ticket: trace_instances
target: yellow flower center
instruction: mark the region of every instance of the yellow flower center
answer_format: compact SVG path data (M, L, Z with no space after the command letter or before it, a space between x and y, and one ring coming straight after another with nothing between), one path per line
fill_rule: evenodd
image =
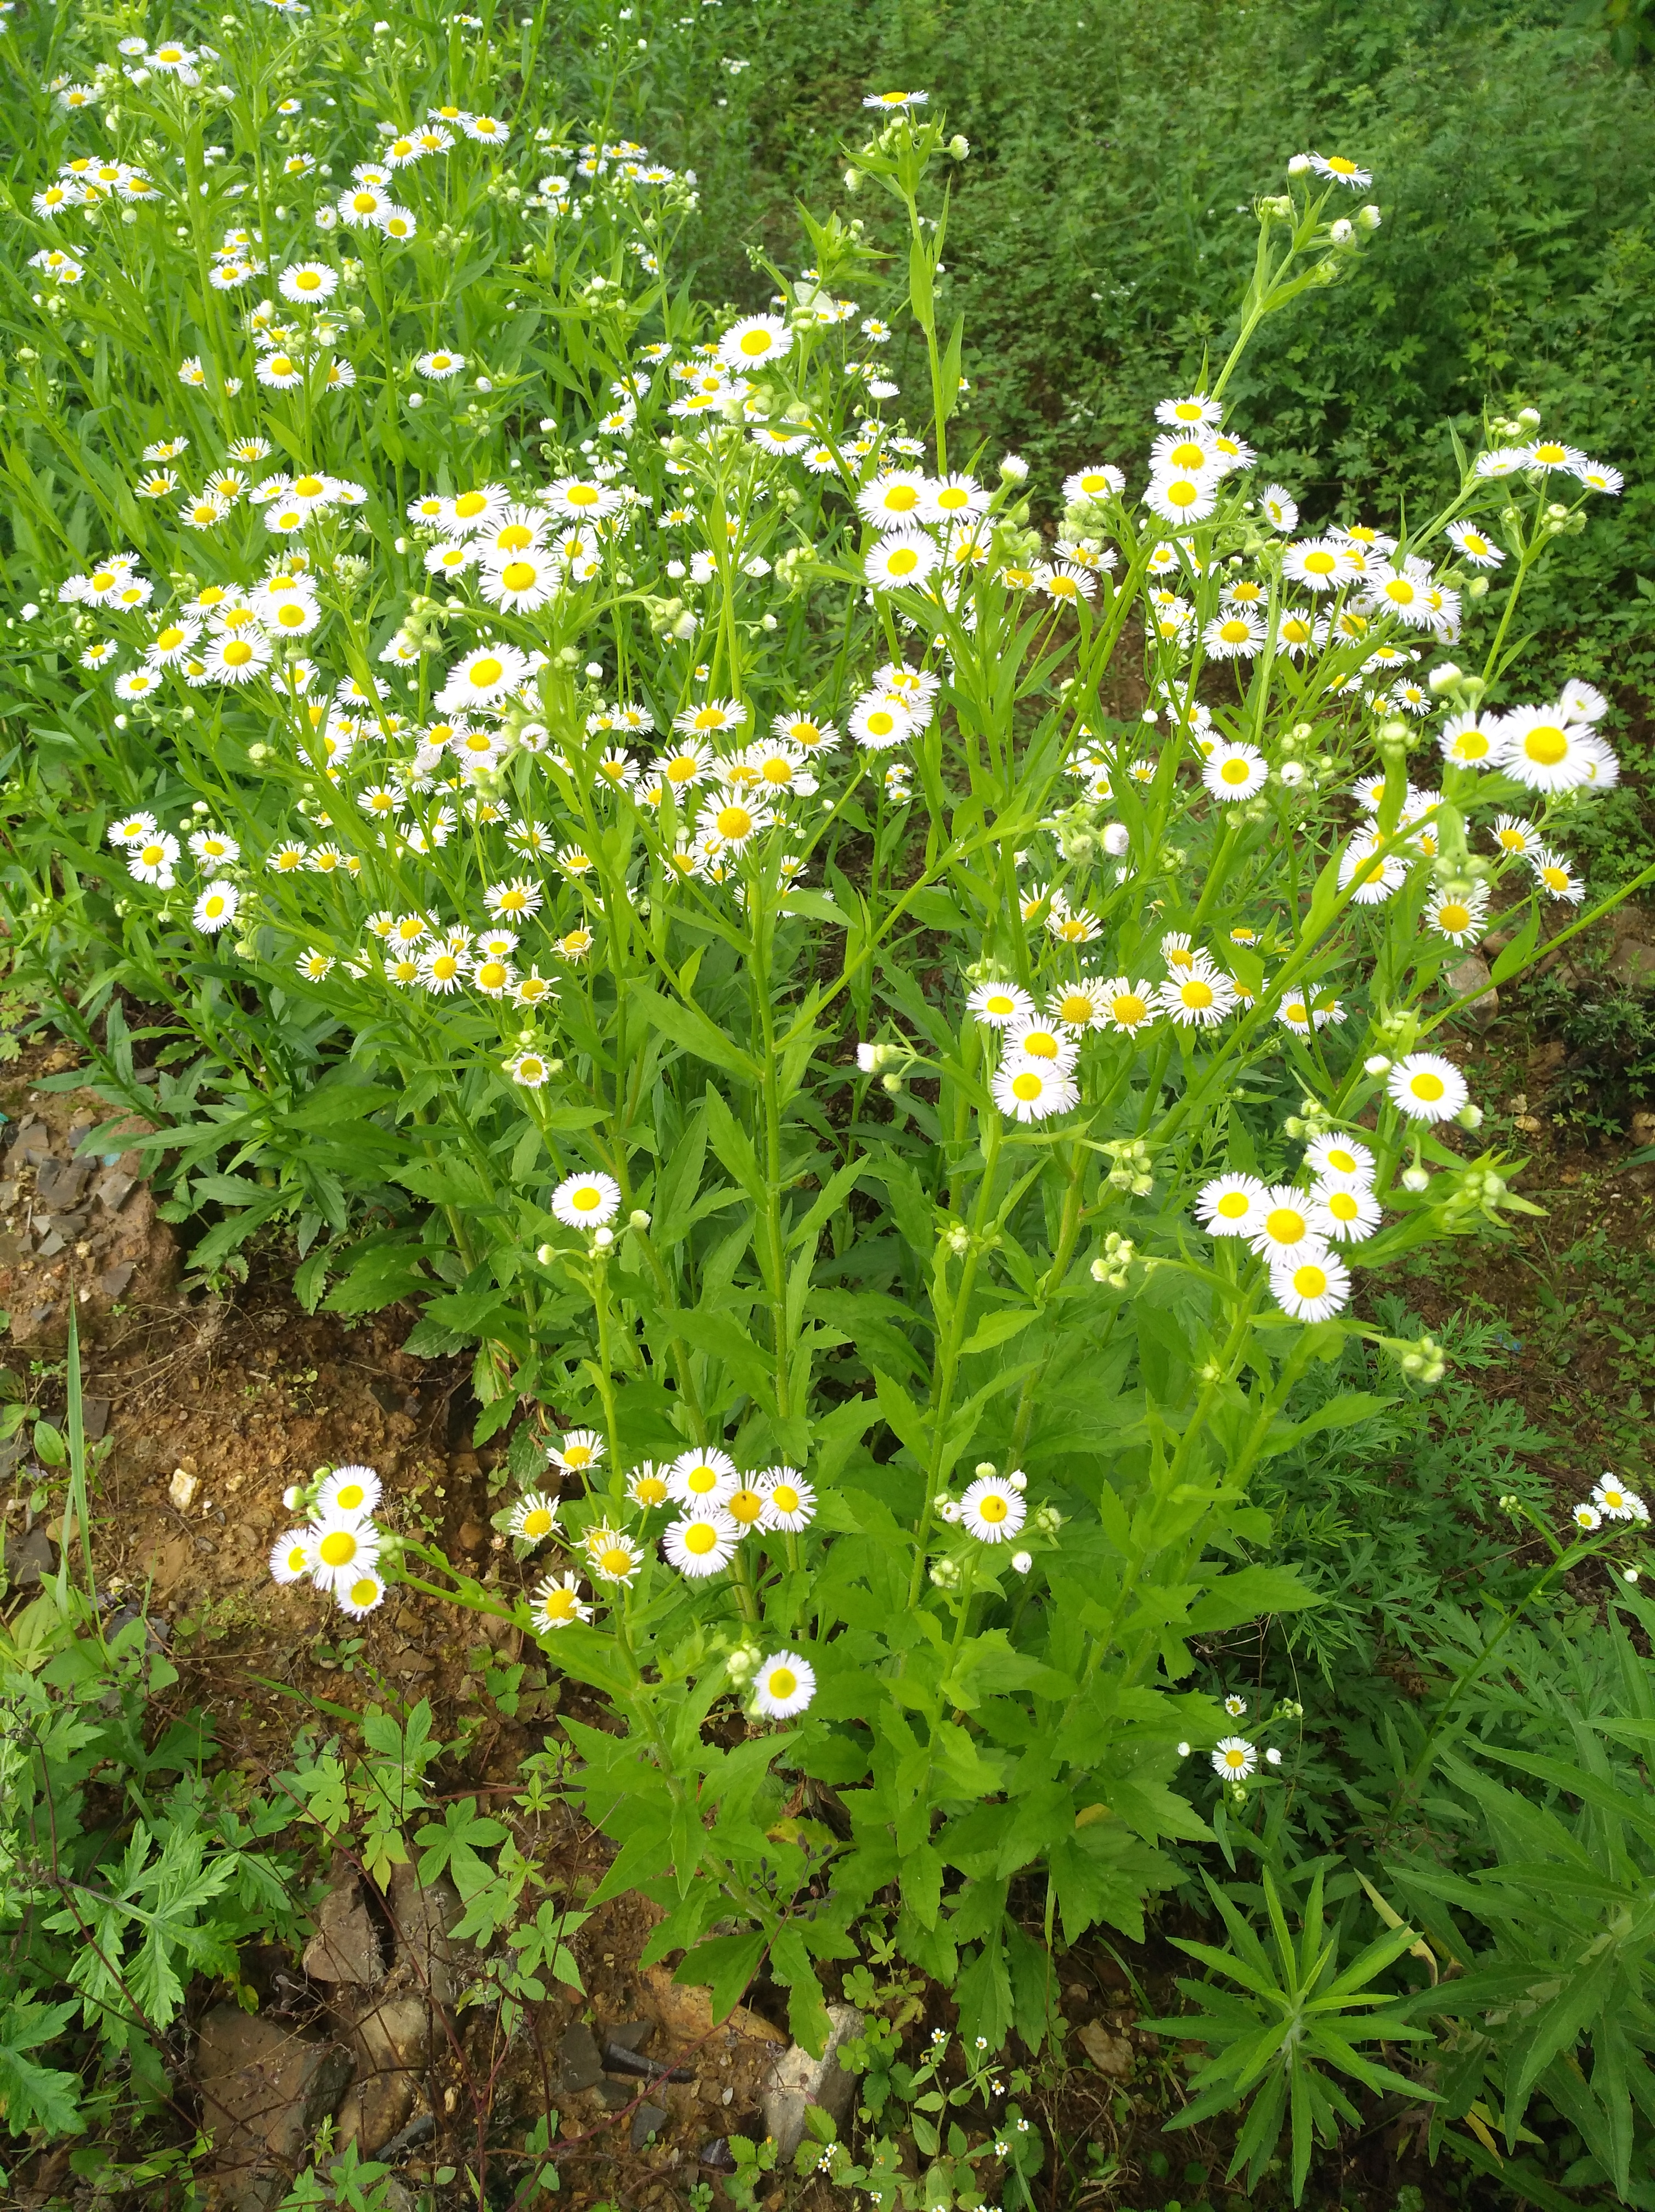
M379 1594L379 1587L375 1580L364 1577L352 1585L350 1595L351 1604L360 1607L372 1606Z
M504 673L503 664L495 656L484 656L474 664L471 672L471 679L474 686L490 686L498 682Z
M1445 1096L1445 1085L1442 1079L1433 1071L1421 1071L1410 1077L1409 1085L1411 1094L1422 1102L1435 1103Z
M1117 996L1111 1003L1111 1009L1117 1021L1124 1025L1129 1025L1143 1020L1147 1010L1146 1001L1138 994L1130 993Z
M477 971L477 980L479 986L485 990L496 990L503 988L507 980L507 971L504 963L498 961L489 961L481 964Z
M1045 1087L1042 1078L1034 1071L1022 1071L1013 1078L1010 1087L1013 1097L1022 1103L1032 1103L1041 1097Z
M1250 1200L1245 1192L1233 1191L1225 1194L1219 1201L1215 1210L1219 1215L1226 1219L1236 1220L1244 1218L1250 1208Z
M1327 1292L1329 1279L1324 1269L1313 1263L1306 1263L1294 1269L1292 1280L1295 1292L1302 1298L1311 1299L1319 1298Z
M733 804L720 807L715 817L715 825L720 835L731 839L743 838L751 834L754 819L745 808Z
M251 643L245 640L236 639L229 642L224 648L223 659L228 666L244 666L254 658L254 649Z
M598 1564L607 1575L618 1578L624 1577L631 1569L633 1563L630 1551L620 1546L605 1546L599 1554Z
M1060 1003L1060 1017L1065 1023L1084 1024L1091 1020L1093 1012L1092 1001L1083 994L1071 993L1064 995Z
M1357 1200L1348 1192L1336 1191L1329 1194L1325 1202L1329 1212L1336 1219L1348 1223L1359 1218L1360 1209Z
M977 1509L979 1517L988 1522L997 1525L1007 1517L1008 1509L1006 1499L999 1495L991 1493L980 1501Z
M797 1679L793 1670L785 1667L778 1667L771 1670L768 1680L768 1690L771 1697L778 1701L785 1700L794 1695L798 1686Z
M533 1538L543 1537L550 1532L553 1523L553 1516L549 1508L537 1507L527 1512L523 1517L522 1530L525 1536Z
M286 1559L287 1567L289 1572L299 1573L303 1571L306 1563L306 1553L302 1544L295 1544L290 1547Z
M601 495L597 487L584 483L572 485L567 491L566 496L569 504L577 507L588 507L599 503Z
M365 1502L365 1492L361 1485L353 1483L344 1486L336 1492L335 1502L341 1510L351 1511L360 1509Z
M1201 978L1192 977L1181 987L1181 994L1183 1004L1193 1009L1201 1010L1211 1006L1214 1001L1214 994L1209 984Z
M336 1530L323 1538L319 1547L319 1556L323 1563L332 1568L348 1565L356 1557L358 1548L357 1538L349 1530Z
M771 1502L778 1511L786 1515L792 1515L799 1510L800 1502L800 1494L791 1485L777 1484L770 1491Z
M1568 750L1568 741L1563 730L1556 726L1542 724L1528 732L1522 741L1524 757L1539 765L1549 767L1556 765L1563 760Z
M1439 924L1446 932L1457 933L1464 930L1469 924L1471 917L1469 908L1462 902L1449 901L1441 907L1439 913Z
M710 1523L703 1522L691 1524L686 1530L684 1538L685 1549L698 1556L704 1556L715 1547L718 1540L718 1532Z
M1231 786L1238 785L1247 781L1249 774L1249 765L1244 759L1232 758L1223 763L1220 772L1221 780Z
M1281 1206L1272 1209L1267 1217L1265 1225L1266 1232L1273 1243L1288 1244L1300 1241L1306 1232L1306 1224L1304 1215L1293 1207Z
M1187 507L1197 502L1201 495L1200 488L1193 483L1181 480L1169 485L1166 495L1169 503L1179 507Z

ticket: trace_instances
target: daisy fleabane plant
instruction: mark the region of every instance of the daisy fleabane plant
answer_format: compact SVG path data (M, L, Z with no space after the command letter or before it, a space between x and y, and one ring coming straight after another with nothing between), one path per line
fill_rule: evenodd
M920 91L873 88L849 183L864 212L808 216L805 252L730 313L694 299L676 250L697 187L618 131L570 129L575 93L454 21L464 100L370 52L365 75L273 7L180 65L88 55L22 166L31 279L8 410L46 441L63 481L21 471L9 682L43 732L6 787L12 962L157 1166L179 1220L211 1202L192 1262L231 1285L253 1235L291 1232L296 1296L346 1315L412 1304L411 1353L470 1357L478 1437L507 1455L490 1579L473 1577L363 1480L307 1485L271 1572L369 1618L387 1587L504 1616L624 1716L623 1731L568 1718L570 1784L618 1854L593 1903L636 1885L661 1911L650 1945L731 2002L765 1958L807 2042L827 2033L818 1974L876 1902L904 1957L953 1986L974 2048L1046 2035L1044 1990L1019 1916L1030 1881L1067 1942L1101 1922L1138 1936L1146 1900L1178 1879L1162 1840L1204 1833L1183 1758L1222 1756L1231 1790L1269 1779L1194 1656L1228 1627L1312 1602L1246 1495L1256 1464L1303 1432L1305 1374L1360 1335L1428 1385L1441 1351L1385 1336L1370 1291L1405 1255L1519 1208L1511 1158L1483 1149L1460 1015L1487 986L1462 964L1498 925L1497 981L1594 919L1574 830L1617 774L1606 700L1587 683L1518 696L1510 675L1527 581L1620 477L1531 415L1490 417L1439 512L1342 521L1267 473L1229 392L1254 331L1359 269L1380 222L1354 154L1305 155L1263 198L1231 355L1108 453L1050 483L973 441L964 336L938 319L947 173L970 152ZM232 83L292 82L207 162L200 128Z

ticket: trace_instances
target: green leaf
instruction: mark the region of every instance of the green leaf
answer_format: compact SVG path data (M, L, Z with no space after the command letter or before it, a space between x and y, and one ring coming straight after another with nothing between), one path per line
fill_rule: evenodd
M642 1010L649 1022L672 1042L709 1064L749 1083L758 1083L759 1069L693 1001L666 998L653 992L641 998Z
M984 1352L1015 1337L1040 1316L1034 1308L1017 1308L994 1312L985 1316L971 1335L961 1347L961 1358Z
M1305 1584L1293 1570L1253 1565L1219 1577L1190 1610L1179 1632L1208 1633L1233 1627L1265 1615L1306 1609L1325 1602L1323 1596Z
M715 2021L725 2019L740 2000L764 1959L766 1941L762 1930L749 1931L705 1939L686 1954L674 1974L675 1984L708 1987Z
M20 2136L38 2127L50 2136L82 2132L85 2125L79 2105L80 2077L76 2073L46 2067L30 2055L63 2033L79 2007L73 2002L48 2006L15 1997L0 2017L0 2116L12 2134Z

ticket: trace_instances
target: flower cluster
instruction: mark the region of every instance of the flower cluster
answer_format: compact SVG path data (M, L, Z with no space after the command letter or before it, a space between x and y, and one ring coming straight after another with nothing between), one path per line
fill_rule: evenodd
M307 1505L312 1516L307 1526L289 1530L277 1540L269 1557L271 1574L279 1584L307 1580L332 1596L351 1618L363 1618L383 1601L386 1586L380 1567L386 1536L372 1517L380 1501L381 1485L373 1468L349 1464L332 1470L301 1490L289 1492L285 1501L289 1507Z

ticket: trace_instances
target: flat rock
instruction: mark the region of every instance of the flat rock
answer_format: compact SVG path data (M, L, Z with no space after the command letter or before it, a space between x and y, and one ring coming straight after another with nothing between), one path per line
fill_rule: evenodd
M387 1900L396 1936L399 1963L410 1968L415 1984L438 2007L452 2003L454 1993L454 1960L448 1932L462 1917L461 1900L451 1883L443 1879L423 1885L412 1863L398 1865L392 1871Z
M1102 2021L1089 2022L1078 2030L1078 2039L1092 2065L1106 2076L1126 2079L1133 2071L1135 2051L1129 2038L1112 2033Z
M604 2078L603 2056L590 2027L584 2021L576 2021L565 2030L557 2045L559 2087L568 2094L596 2087Z
M866 2023L859 2009L842 2002L826 2007L831 2027L821 2055L813 2056L795 2042L774 2062L761 2101L765 2132L776 2141L779 2160L790 2160L806 2135L807 2106L816 2106L828 2112L838 2127L849 2114L855 2079L840 2063L839 2052L845 2041L861 2034Z
M360 1881L353 1871L338 1878L321 1904L315 1930L306 1947L302 1960L303 1972L313 1980L376 1987L384 1977L385 1966L378 1931L368 1910Z
M666 2109L648 2101L639 2106L633 2117L630 2130L630 2147L635 2153L644 2149L651 2139L666 2125L668 2117Z
M1500 1010L1499 993L1492 985L1491 971L1487 961L1476 952L1464 954L1445 970L1445 980L1457 999L1476 993L1469 1004L1462 1008L1458 1018L1478 1029L1488 1027Z
M213 2139L212 2173L220 2199L238 2212L272 2212L295 2179L315 2129L336 2107L351 2074L351 2057L337 2045L310 2039L229 2005L210 2009L201 2023L196 2060L204 2128Z
M56 1571L56 1550L44 1527L38 1524L26 1534L7 1540L4 1559L5 1574L10 1588L20 1589L35 1587Z
M356 2011L347 2032L356 2075L338 2113L339 2142L355 2141L362 2155L372 2157L404 2129L420 2095L431 2046L432 2008L424 1996L412 1992L369 1998Z

